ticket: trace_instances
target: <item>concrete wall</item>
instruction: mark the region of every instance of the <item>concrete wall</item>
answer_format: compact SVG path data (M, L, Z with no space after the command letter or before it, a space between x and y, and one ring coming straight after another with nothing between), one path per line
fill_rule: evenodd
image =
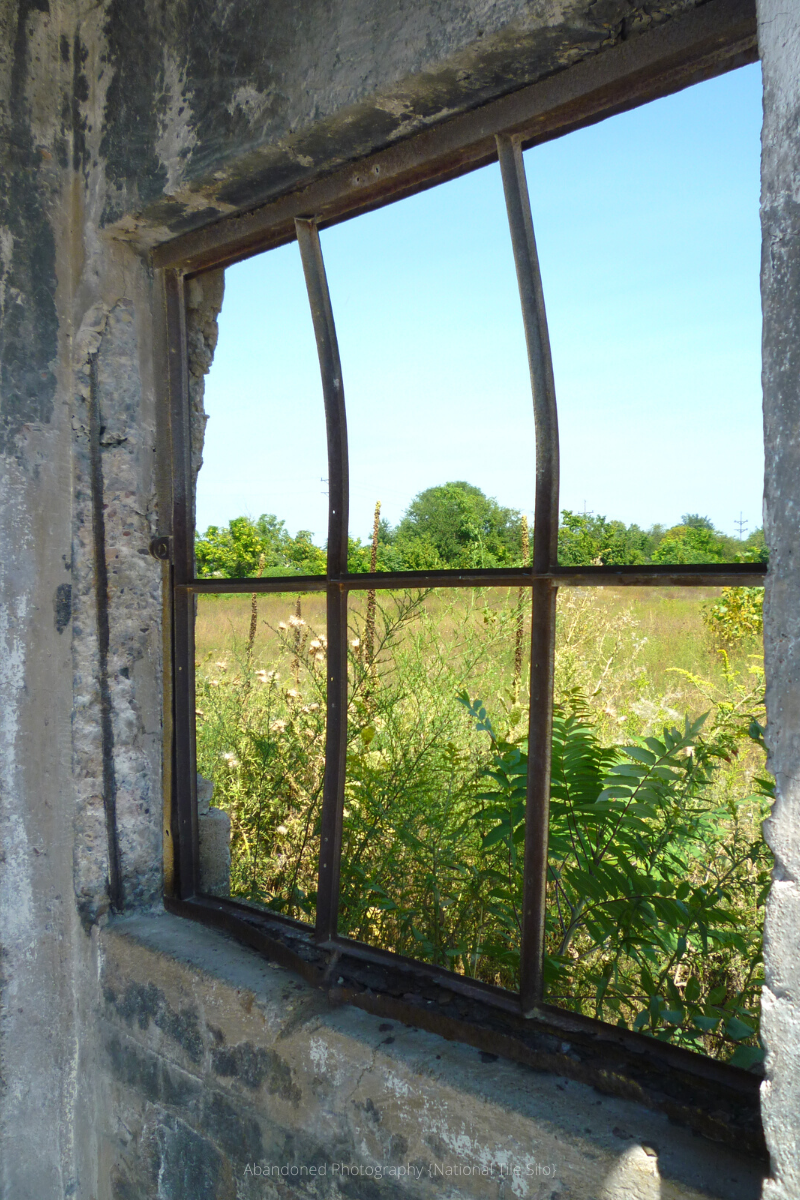
M767 1184L764 1196L782 1200L800 1196L800 608L800 315L800 141L800 8L773 0L759 0L759 36L764 82L762 197L763 388L766 449L765 530L771 554L765 606L765 660L767 680L769 766L776 779L778 799L765 831L776 858L775 878L768 903L765 933L766 985L763 998L762 1031L768 1050L762 1108L773 1160L774 1180Z
M245 954L218 941L202 950L227 962L226 972L167 959L169 944L146 950L133 934L102 932L115 886L127 912L157 911L161 892L161 569L147 554L148 539L160 529L154 367L154 279L141 248L270 195L451 114L553 72L692 7L695 0L475 0L329 1L312 5L273 0L99 0L0 0L0 571L3 599L0 609L0 1071L0 1196L14 1198L230 1195L237 1162L213 1099L225 1095L269 1149L272 1128L326 1150L341 1145L367 1162L381 1144L372 1109L387 1108L387 1059L373 1055L380 1031L363 1013L325 1013L317 1019L347 1044L343 1126L330 1123L339 1102L327 1071L327 1100L315 1100L308 1023L291 1036L291 1071L310 1107L297 1113L269 1082L283 993L295 985ZM798 846L793 754L800 724L796 682L798 567L794 564L797 281L794 260L798 16L786 1L761 0L768 105L765 166L765 280L769 535L775 554L768 615L771 745L781 798L771 834L782 872L770 914L767 1127L776 1163L773 1195L797 1195L798 1104L790 1089L800 1024L791 972ZM689 1155L683 1175L672 1165L687 1149L682 1137L626 1110L620 1126L633 1136L610 1141L605 1117L578 1138L556 1083L496 1068L515 1090L513 1126L518 1143L551 1146L559 1123L570 1129L569 1170L558 1195L655 1195L651 1158L666 1177L660 1195L691 1195L709 1176L711 1159ZM239 1028L229 970L246 968L261 978L260 1024ZM172 1013L208 1005L213 994L221 1011L197 1024L197 1060L181 1042ZM182 1176L177 1165L217 1129L218 1169ZM474 1052L439 1048L469 1108ZM412 1092L421 1081L405 1032L387 1053ZM405 1112L385 1124L424 1158L426 1127ZM213 1066L243 1061L234 1047L252 1041L258 1087ZM425 1076L430 1102L459 1111L452 1080ZM210 327L193 345L197 378L213 345ZM538 1087L558 1119L546 1127ZM230 1056L214 1059L214 1026ZM442 1194L504 1194L466 1190L462 1179ZM341 1194L370 1195L363 1179ZM742 1167L742 1194L752 1194L752 1176ZM635 1148L660 1138L657 1157ZM146 995L125 1008L129 986Z
M102 994L99 1052L111 1066L103 1075L103 1104L116 1118L100 1135L98 1196L124 1200L151 1196L209 1200L271 1200L287 1196L337 1198L449 1197L624 1200L750 1200L761 1193L761 1165L671 1125L666 1117L566 1078L542 1073L347 1006L333 1007L324 994L207 929L164 915L115 920L96 939Z

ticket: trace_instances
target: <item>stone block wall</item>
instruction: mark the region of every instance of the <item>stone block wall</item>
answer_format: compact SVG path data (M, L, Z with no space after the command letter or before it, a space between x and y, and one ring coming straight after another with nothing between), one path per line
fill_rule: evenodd
M116 919L95 936L101 988L97 1070L107 1113L97 1150L102 1176L96 1183L98 1200L127 1200L151 1195L168 1200L270 1200L288 1196L329 1198L445 1197L626 1200L753 1200L761 1194L762 1167L757 1163L670 1124L668 1118L570 1079L544 1073L347 1006L332 1006L324 994L214 932L167 915Z

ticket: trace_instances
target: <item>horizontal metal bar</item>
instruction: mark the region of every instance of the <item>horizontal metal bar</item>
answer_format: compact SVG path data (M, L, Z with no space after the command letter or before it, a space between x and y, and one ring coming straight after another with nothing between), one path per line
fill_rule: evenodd
M338 934L323 945L337 949L356 959L375 964L382 964L389 968L404 968L416 971L422 967L425 976L443 987L469 998L476 999L510 1013L520 1014L520 1003L518 993L456 973L449 969L390 951L384 950Z
M532 582L531 568L488 568L471 570L436 570L405 572L381 572L347 575L339 581L348 591L371 590L394 590L402 588L435 588L439 587L458 588L504 586L517 586Z
M176 585L177 590L187 590L198 594L289 593L324 591L330 582L347 591L396 590L403 588L453 588L519 586L532 585L535 580L549 580L557 587L701 587L757 587L764 586L767 564L738 564L707 564L632 566L560 567L548 572L534 572L530 567L459 570L443 570L350 574L328 580L327 576L294 576L242 579L195 579L189 583Z
M755 0L710 0L701 6L541 80L414 135L386 149L335 170L248 213L225 216L209 226L174 238L151 251L155 267L176 266L192 273L232 263L254 253L295 240L294 218L314 216L321 227L376 208L484 165L496 158L494 135L505 132L519 135L525 147L540 143L757 59Z
M234 594L269 593L300 593L325 591L328 585L327 575L317 576L293 576L223 579L195 579L188 584L182 585L185 589L198 594Z
M531 567L524 568L490 568L475 570L443 570L349 574L328 580L325 576L294 576L229 580L195 580L187 587L196 592L220 593L283 592L322 591L330 582L347 591L391 590L405 588L523 586L532 582Z
M561 567L549 574L549 578L560 587L571 586L586 587L599 586L614 587L621 586L644 587L756 587L764 585L767 568L765 564L721 564L712 564L620 566L574 567Z

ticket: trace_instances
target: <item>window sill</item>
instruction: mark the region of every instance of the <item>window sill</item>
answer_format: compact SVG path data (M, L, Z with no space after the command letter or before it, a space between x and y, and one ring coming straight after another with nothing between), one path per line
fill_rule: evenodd
M757 1200L765 1171L763 1164L675 1125L667 1115L623 1096L610 1066L602 1090L573 1078L586 1052L570 1034L574 1057L558 1048L563 1032L539 1030L539 1049L529 1051L536 1070L422 1030L423 1009L409 1007L410 1026L369 1014L341 1001L352 984L349 963L336 962L348 984L325 993L214 930L164 913L112 919L98 934L103 998L100 1015L101 1057L126 1122L103 1130L119 1186L132 1195L153 1194L153 1172L188 1171L235 1186L272 1190L264 1182L247 1184L248 1168L326 1166L329 1178L345 1163L365 1178L382 1170L382 1181L417 1197L441 1195L441 1170L458 1196L487 1196L485 1175L523 1177L512 1183L514 1195L630 1196L663 1194L664 1185L675 1200ZM372 1195L372 1186L342 1178L341 1191ZM315 1195L341 1194L331 1177ZM417 1184L391 1175L414 1166ZM724 1102L716 1092L712 1108Z
M200 896L188 901L166 900L168 911L225 931L323 991L332 1005L349 1004L379 1017L392 1019L520 1064L590 1086L601 1093L641 1104L706 1139L741 1151L760 1163L768 1162L761 1124L759 1076L632 1032L545 1005L530 1019L520 1016L514 995L387 954L377 963L376 952L360 953L358 944L342 942L328 948L316 944L309 928L227 900Z

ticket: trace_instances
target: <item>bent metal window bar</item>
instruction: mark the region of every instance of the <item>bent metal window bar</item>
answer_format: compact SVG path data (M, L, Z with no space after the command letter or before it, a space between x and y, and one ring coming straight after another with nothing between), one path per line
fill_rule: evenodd
M333 986L347 959L379 968L379 980L394 968L519 1018L553 1016L555 1011L542 1003L556 600L558 587L633 586L760 586L766 568L758 564L713 564L697 566L563 567L558 565L559 454L556 400L544 301L522 152L525 135L514 131L514 96L496 102L494 120L513 131L488 133L482 110L467 115L464 134L451 130L437 169L424 172L397 147L373 156L371 169L313 186L286 202L274 201L268 218L241 218L233 236L192 234L154 253L155 265L164 268L171 448L172 538L157 538L150 549L169 564L173 651L172 816L164 832L173 840L166 904L172 911L222 927L324 986ZM527 344L536 434L533 563L527 568L347 573L348 517L348 449L344 385L318 227L496 159L500 163ZM347 737L347 613L349 592L398 587L466 588L493 585L529 588L532 604L529 739L519 995L341 937L337 925ZM319 356L326 422L329 477L327 574L232 580L194 578L194 567L184 288L186 277L296 238L299 245ZM289 584L292 591L327 593L327 740L322 805L316 928L238 901L204 895L199 891L194 714L194 596L205 593L284 592ZM560 132L711 73L753 60L754 26L749 17L730 22L743 5L722 0L711 5L728 37L716 40L711 67L707 61L708 46L690 26L683 63L673 66L678 82L666 87L663 74L653 88L638 81L623 103L612 94L561 121ZM343 997L377 1011L389 1011L368 985L359 998L344 991ZM702 1059L706 1074L723 1083L734 1069ZM560 1014L570 1029L596 1027L601 1023L571 1014ZM685 1065L688 1052L660 1044L654 1052ZM623 1031L618 1041L654 1044L643 1035ZM417 985L394 991L421 1006ZM401 179L387 184L380 178L383 163ZM455 167L452 160L454 138L464 140Z

